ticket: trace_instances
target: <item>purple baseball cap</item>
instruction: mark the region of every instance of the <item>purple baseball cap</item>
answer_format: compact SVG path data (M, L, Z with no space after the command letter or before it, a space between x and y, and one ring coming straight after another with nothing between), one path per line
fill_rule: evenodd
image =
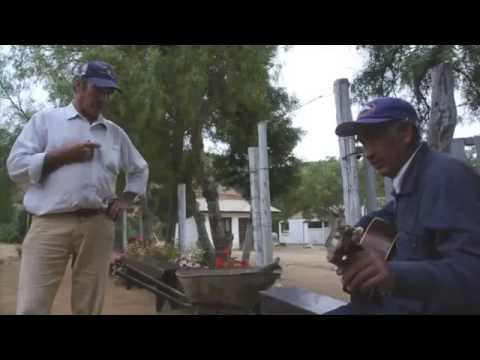
M79 67L77 75L101 88L112 88L116 90L120 91L117 81L118 81L117 76L114 70L112 65L102 61L91 61L85 64L84 64Z
M336 134L341 137L357 135L360 128L371 125L379 124L403 120L411 122L415 124L419 121L416 110L414 108L409 102L398 98L386 97L380 97L367 103L366 108L359 113L356 121L346 122L338 125L335 131Z

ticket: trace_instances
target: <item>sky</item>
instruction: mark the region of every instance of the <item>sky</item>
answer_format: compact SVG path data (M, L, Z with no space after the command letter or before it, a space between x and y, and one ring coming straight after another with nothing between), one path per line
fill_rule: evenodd
M282 66L277 85L285 87L288 93L297 97L300 105L304 104L317 97L322 97L302 107L291 115L293 121L293 125L303 130L304 134L301 140L294 150L295 156L304 161L318 161L330 156L339 157L339 151L338 139L334 133L336 125L335 103L333 93L333 86L335 79L346 78L351 82L363 65L364 58L354 45L293 45L287 52L281 51L278 57L278 61ZM458 124L455 132L454 137L466 137L480 134L480 121L470 125ZM34 91L34 97L38 102L46 101L47 97L45 91L37 87ZM352 105L352 114L354 118L360 110L358 106ZM457 104L461 103L461 99L457 99Z
M281 53L278 60L283 67L277 84L286 88L288 93L297 97L301 105L321 95L325 96L301 108L292 114L293 125L302 129L305 133L301 141L294 150L295 156L304 161L318 161L330 156L339 157L338 139L334 133L336 122L335 103L333 93L333 85L335 80L341 78L347 78L351 83L356 73L361 69L365 57L358 51L354 45L296 45L286 52ZM470 125L458 124L455 132L454 137L465 137L480 135L480 122ZM360 110L358 106L352 105L352 114L354 119Z

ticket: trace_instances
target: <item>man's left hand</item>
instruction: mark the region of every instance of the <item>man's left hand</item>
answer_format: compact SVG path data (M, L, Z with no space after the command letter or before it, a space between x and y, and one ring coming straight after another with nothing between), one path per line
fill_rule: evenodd
M118 198L120 199L115 199L108 209L108 211L107 215L114 221L115 221L119 218L122 213L128 209L129 204L127 200Z
M366 254L364 254L351 264L343 273L342 280L344 288L351 292L358 290L362 292L375 287L387 292L393 290L393 276L384 259L371 251Z

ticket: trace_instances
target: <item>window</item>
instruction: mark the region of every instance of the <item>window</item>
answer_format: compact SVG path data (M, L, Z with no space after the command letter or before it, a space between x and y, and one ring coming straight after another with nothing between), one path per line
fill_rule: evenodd
M308 222L308 228L323 228L323 223L319 221L310 221L312 222Z
M222 218L223 223L224 225L225 233L231 233L232 231L232 219L230 218Z

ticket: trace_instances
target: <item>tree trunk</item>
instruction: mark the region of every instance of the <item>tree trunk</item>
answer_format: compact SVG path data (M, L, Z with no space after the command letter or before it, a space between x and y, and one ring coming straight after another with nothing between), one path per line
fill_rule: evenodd
M201 183L203 195L206 200L212 235L212 239L217 255L223 254L227 245L225 239L225 229L220 212L218 190L218 185L213 175L213 170L211 166L210 161L205 155L202 155L203 170L201 177Z
M206 254L205 259L208 263L212 263L214 259L214 250L210 240L208 234L205 223L205 218L204 214L200 212L199 206L197 202L196 195L192 185L192 180L191 175L186 182L187 198L187 217L190 213L194 217L197 229L198 238L197 245L200 249L204 250Z
M194 218L197 226L198 240L198 247L203 250L204 250L206 255L205 259L208 263L213 264L215 254L214 249L210 240L208 234L205 223L205 217L203 213L199 209L198 204L195 199L195 205L193 213Z
M453 70L451 64L442 63L433 68L432 73L432 99L431 114L428 126L428 144L438 151L448 152L454 133L457 121L457 114L454 96L454 79Z
M144 239L145 243L149 246L153 244L152 233L152 213L149 207L149 201L150 195L149 188L147 185L147 191L143 204L143 211L142 211L144 230Z

